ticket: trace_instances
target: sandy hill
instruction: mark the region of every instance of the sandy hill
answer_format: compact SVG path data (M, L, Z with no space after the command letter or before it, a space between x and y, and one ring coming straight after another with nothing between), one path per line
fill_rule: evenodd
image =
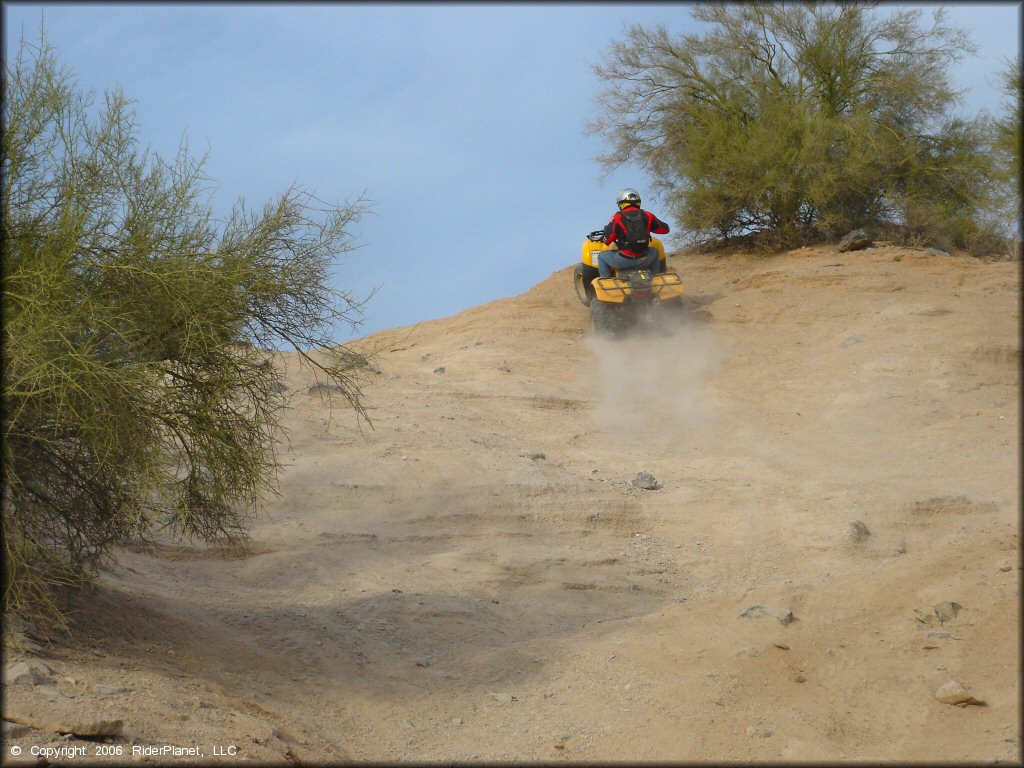
M1020 760L1019 456L1020 266L885 246L842 255L831 247L808 248L766 258L691 256L672 258L687 287L688 320L667 337L616 343L592 338L566 268L525 294L364 340L385 347L366 386L374 428L360 430L349 412L307 392L313 377L286 359L293 394L280 496L271 500L244 553L183 546L120 553L118 569L79 601L79 630L72 640L36 651L42 681L7 684L4 717L29 724L8 732L20 746L96 745L56 733L123 719L123 749L168 745L270 761L575 761ZM952 706L935 697L952 680L986 705ZM662 487L648 491L632 484L639 472L651 473Z

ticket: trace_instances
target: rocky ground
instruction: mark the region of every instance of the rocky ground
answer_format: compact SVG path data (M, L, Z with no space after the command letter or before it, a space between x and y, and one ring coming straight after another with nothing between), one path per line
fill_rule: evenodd
M847 254L825 245L767 257L692 255L671 258L687 288L688 316L670 335L624 342L593 338L566 268L528 292L444 319L379 333L360 343L383 348L366 385L373 428L360 427L292 358L283 358L293 398L280 492L254 526L248 547L225 550L178 544L119 552L117 569L75 600L75 632L53 643L6 649L3 763L34 763L42 749L53 764L104 762L184 763L398 761L1020 761L1020 266L882 245Z

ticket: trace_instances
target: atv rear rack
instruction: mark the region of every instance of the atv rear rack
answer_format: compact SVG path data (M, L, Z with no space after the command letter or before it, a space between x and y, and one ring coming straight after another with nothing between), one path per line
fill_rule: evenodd
M614 277L610 278L596 277L592 282L596 298L601 301L612 303L623 303L632 292L630 285L627 281ZM683 286L678 275L672 272L658 274L653 276L649 288L657 300L663 301L678 297L683 295Z

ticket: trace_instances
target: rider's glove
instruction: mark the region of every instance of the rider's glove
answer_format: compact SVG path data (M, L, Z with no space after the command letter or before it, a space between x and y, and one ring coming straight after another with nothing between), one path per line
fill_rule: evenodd
M587 235L588 239L593 242L599 242L604 243L604 230L595 230Z

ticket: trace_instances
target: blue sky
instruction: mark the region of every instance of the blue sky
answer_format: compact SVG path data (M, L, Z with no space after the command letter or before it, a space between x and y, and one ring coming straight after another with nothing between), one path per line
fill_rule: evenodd
M377 288L356 335L451 315L470 307L523 292L576 260L584 233L603 225L614 211L614 193L624 185L638 189L653 212L661 213L646 175L631 165L608 173L595 159L605 148L600 138L584 134L603 86L590 69L630 23L665 25L673 34L698 30L686 3L517 4L351 3L268 4L3 3L5 56L15 53L21 37L37 39L41 21L62 62L73 70L82 89L98 94L118 83L135 103L139 141L165 157L172 158L184 136L194 156L207 153L214 212L225 216L240 197L256 209L297 183L327 202L343 202L365 191L376 205L353 229L361 248L340 258L333 275L337 286L360 298ZM1020 3L946 5L950 21L968 30L981 52L952 71L956 85L969 89L964 112L1002 109L996 74L1019 50ZM926 20L937 5L913 4ZM338 329L339 343L353 335L347 327ZM882 5L882 13L902 6Z

